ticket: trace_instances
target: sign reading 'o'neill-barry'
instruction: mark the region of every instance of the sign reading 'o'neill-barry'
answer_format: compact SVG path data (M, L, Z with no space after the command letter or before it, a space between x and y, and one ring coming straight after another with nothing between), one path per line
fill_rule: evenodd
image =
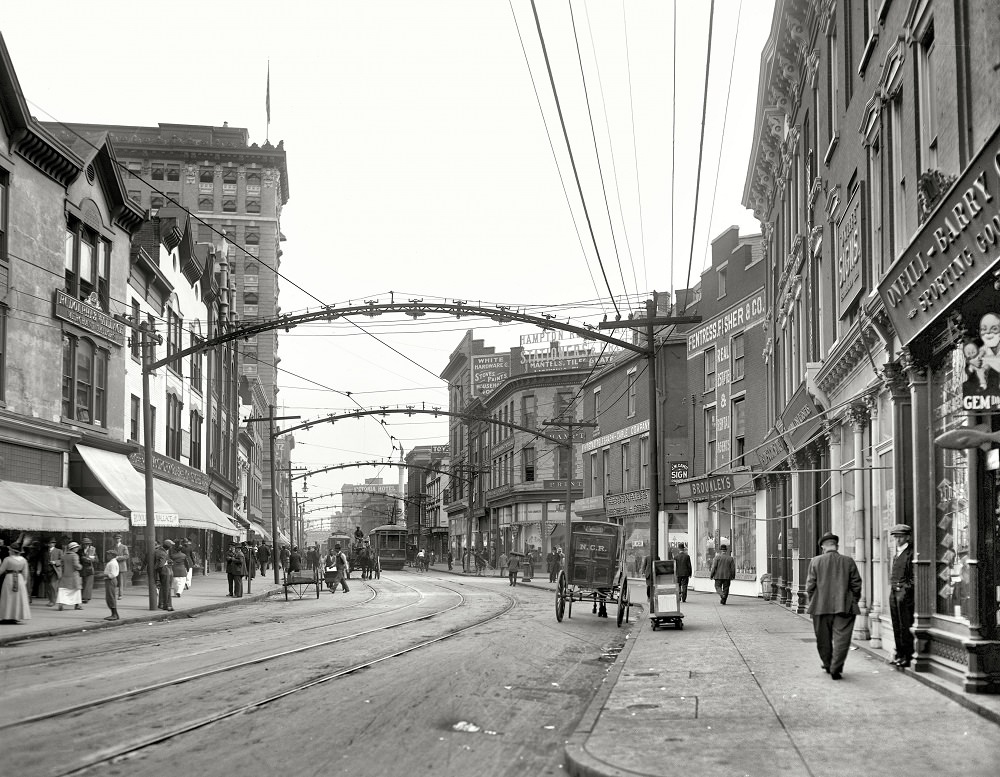
M878 291L901 344L906 346L992 267L1000 255L1000 129L998 129L942 200L917 236L879 284Z

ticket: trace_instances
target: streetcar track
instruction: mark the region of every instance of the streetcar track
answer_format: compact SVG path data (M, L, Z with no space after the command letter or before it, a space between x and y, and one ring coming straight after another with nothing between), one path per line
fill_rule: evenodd
M197 673L167 680L83 703L5 723L0 723L0 731L77 713L115 702L139 696L159 690L211 676L259 664L338 643L432 618L462 606L468 600L461 592L446 588L444 589L459 596L460 600L457 604L429 615L425 615L384 626L370 629L241 661L236 663L205 670ZM414 591L421 597L420 602L425 598L422 593L403 583L396 583ZM418 605L419 601L397 609Z
M517 606L517 600L505 592L497 592L508 604L500 611L467 625L407 647L301 683L288 689L226 711L207 716L169 731L160 733L104 753L87 763L57 774L56 777L69 777L82 774L98 766L124 759L140 751L233 717L259 709L299 692L339 678L346 677L381 663L447 640L504 616ZM440 615L462 606L467 602L467 597L461 592L435 583L431 583L460 596L460 603L441 611ZM148 690L185 681L194 677L150 686ZM71 713L70 708L44 717L55 717ZM429 616L422 616L403 623L427 620ZM259 663L259 659L235 665L231 669L247 663ZM29 718L14 725L20 725L34 720ZM372 633L383 629L373 629L363 633ZM93 709L94 703L83 706ZM394 624L386 628L394 628L400 624ZM115 699L111 696L107 701ZM330 641L340 641L345 638Z

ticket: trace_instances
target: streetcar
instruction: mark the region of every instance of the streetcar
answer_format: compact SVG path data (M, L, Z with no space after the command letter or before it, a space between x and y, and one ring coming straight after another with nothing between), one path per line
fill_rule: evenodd
M406 527L394 524L387 524L371 529L368 536L380 569L393 570L397 571L403 569L406 562L407 540L408 532Z
M350 553L353 541L352 537L347 534L335 533L328 537L327 542L327 552L332 555L334 552L335 545L339 544L341 546L341 550L348 554Z
M617 626L621 626L623 621L629 622L630 601L627 575L625 565L623 531L618 525L602 521L575 521L571 527L571 539L568 544L565 568L558 573L555 607L557 621L562 622L564 615L571 618L573 602L586 602L592 604L592 612L601 617L607 617L607 604L617 605Z

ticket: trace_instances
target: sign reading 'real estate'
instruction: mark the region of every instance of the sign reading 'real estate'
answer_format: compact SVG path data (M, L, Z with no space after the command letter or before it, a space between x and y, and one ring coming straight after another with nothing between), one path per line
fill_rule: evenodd
M906 346L993 266L1000 254L1000 128L947 193L912 243L896 262L879 285L878 291L901 344Z
M473 355L471 366L471 379L473 395L485 398L494 392L510 375L510 352L493 355Z

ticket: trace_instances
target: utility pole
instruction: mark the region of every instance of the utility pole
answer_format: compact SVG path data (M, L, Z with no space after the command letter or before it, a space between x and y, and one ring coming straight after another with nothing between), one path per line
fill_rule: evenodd
M162 344L162 337L155 332L155 322L142 322L138 327L141 340L142 370L142 409L143 421L145 506L146 510L145 533L147 579L149 607L150 611L157 609L158 603L154 565L155 519L154 479L152 462L153 458L153 440L152 417L150 394L150 366L153 360L155 346Z
M275 408L273 404L269 406L269 413L267 417L254 417L246 419L246 423L267 422L269 426L269 464L270 496L272 547L273 577L275 585L280 582L279 575L280 564L278 559L279 545L279 537L277 517L277 490L275 456L275 438L286 432L275 430L274 422L280 420L298 420L302 416L275 416ZM291 487L289 483L289 490L291 494Z
M567 450L567 474L565 500L565 516L564 520L565 532L566 555L567 563L571 549L571 492L574 469L573 452L573 435L574 429L589 428L595 428L599 425L595 422L576 421L572 420L566 421L550 421L546 420L542 422L542 426L555 426L566 430L567 438L565 445ZM543 535L543 549L545 544Z
M647 362L649 401L650 443L650 457L651 461L649 506L650 524L650 563L659 558L659 470L657 394L655 330L658 327L702 322L702 316L657 316L657 295L654 291L654 298L646 301L646 317L642 319L630 319L626 321L604 322L598 325L598 329L643 328L646 341L644 352Z

